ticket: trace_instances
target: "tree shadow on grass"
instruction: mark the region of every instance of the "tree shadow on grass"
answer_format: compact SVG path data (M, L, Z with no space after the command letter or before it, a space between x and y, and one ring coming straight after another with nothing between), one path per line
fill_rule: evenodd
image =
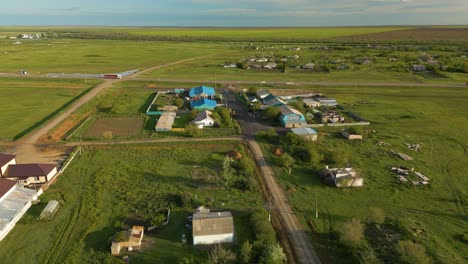
M116 232L120 231L119 229L111 227L106 227L103 229L98 231L92 232L87 235L84 240L85 244L85 249L88 250L94 249L96 251L106 252L110 252L110 247L112 243L112 239L114 235Z

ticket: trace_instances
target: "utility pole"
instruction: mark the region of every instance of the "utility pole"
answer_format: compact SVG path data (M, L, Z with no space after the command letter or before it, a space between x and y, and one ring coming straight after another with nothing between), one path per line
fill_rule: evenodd
M318 216L318 200L317 202L318 196L316 192L315 207L315 213L316 213L315 217L317 220Z

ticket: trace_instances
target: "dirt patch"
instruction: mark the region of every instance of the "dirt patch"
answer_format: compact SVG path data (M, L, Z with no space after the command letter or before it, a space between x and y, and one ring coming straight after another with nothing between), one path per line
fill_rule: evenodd
M144 123L143 117L117 117L113 118L100 118L96 119L87 131L86 130L85 137L100 138L104 137L104 134L107 133L113 137L116 136L135 136L141 133Z

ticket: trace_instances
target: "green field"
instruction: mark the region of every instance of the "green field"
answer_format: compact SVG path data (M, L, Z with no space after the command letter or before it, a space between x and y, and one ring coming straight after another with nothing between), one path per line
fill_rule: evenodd
M0 32L9 36L18 34L21 32L25 33L36 32L51 32L66 33L71 32L75 34L85 33L92 34L101 34L106 33L108 37L112 37L111 33L116 33L121 34L121 37L128 36L156 37L184 39L215 40L246 41L309 41L330 38L392 31L411 28L413 27L336 27L316 28L312 27L294 28L169 28L147 27L143 28L135 27L0 27Z
M49 73L88 73L97 74L117 72L151 67L190 58L227 51L223 44L197 43L144 42L117 40L113 41L107 40L86 40L64 39L48 39L46 40L0 40L0 58L3 62L0 66L0 72L16 73L20 70L27 70L30 74ZM22 45L13 45L17 41L21 41Z
M151 71L144 74L145 77L181 80L205 80L210 82L221 81L269 81L296 82L301 81L324 82L378 82L429 83L453 83L464 84L467 79L467 74L444 71L440 71L441 77L428 77L414 73L410 70L413 64L419 64L418 59L421 54L434 54L438 56L441 64L447 66L462 64L468 71L468 64L467 59L461 57L463 47L452 46L448 52L445 47L432 47L430 51L421 46L414 46L407 51L395 50L390 50L386 47L378 49L369 48L365 46L353 46L313 45L284 46L277 44L272 49L264 48L260 50L243 48L239 46L229 54L222 54ZM291 56L297 54L300 59L288 59L286 72L281 69L255 69L223 68L222 65L226 63L235 63L253 56L257 58L268 56L276 57L278 68L283 64L277 61L284 56ZM302 66L310 62L316 63L316 70L297 69L296 66ZM363 58L368 58L373 62L369 65L364 65L354 62ZM289 51L290 47L301 47L301 51ZM393 57L398 61L392 62L388 60ZM320 50L324 48L333 49L328 51ZM338 69L345 64L346 69ZM320 66L327 69L320 71ZM249 63L253 65L260 63ZM332 63L339 60L339 63Z
M329 149L342 153L340 162L341 166L348 164L359 169L365 180L365 186L361 188L341 189L326 186L319 180L318 172L326 166L318 160L307 163L298 161L289 176L284 168L275 167L276 176L286 191L289 200L306 227L310 220L316 228L315 244L326 257L337 263L350 263L349 254L345 246L339 246L335 240L328 241L345 221L355 218L366 221L370 206L384 209L387 217L399 221L406 232L403 238L414 240L424 245L436 263L465 263L468 258L468 248L461 238L466 229L468 219L466 167L468 169L468 109L466 105L468 98L468 90L461 88L383 88L379 87L341 88L322 88L312 89L335 98L347 108L372 122L372 126L364 128L370 133L364 133L364 141L347 141L338 134L339 129L325 128L318 128L319 142L313 143L313 148L323 155ZM421 172L430 178L430 186L414 186L400 182L394 173L389 170L393 166L405 166ZM403 161L391 155L390 149L413 156L414 161ZM405 143L422 144L422 151L414 152L405 147ZM318 200L319 219L315 219L315 198L317 194ZM369 242L371 247L378 252L391 252ZM390 143L391 147L377 146L379 141ZM271 153L269 144L265 143L265 153ZM396 261L393 255L391 262Z
M68 106L68 104L93 85L99 83L96 81L90 81L87 86L80 80L20 79L0 78L0 104L2 107L2 113L0 116L0 140L9 140L16 139L24 135L43 124L52 117Z
M207 253L180 242L183 232L189 237L190 231L185 228L186 218L193 210L192 205L203 205L234 210L237 240L234 250L245 240L254 240L250 226L245 225L250 211L263 205L261 196L254 185L252 191L242 191L235 188L225 189L220 173L225 153L237 146L235 142L216 143L172 144L87 148L72 164L56 183L41 198L41 203L33 206L15 228L0 244L0 253L5 263L74 263L78 262L113 263L118 261L110 255L111 239L115 232L122 230L123 223L129 214L135 213L140 204L165 204L168 197L184 197L184 206L175 198L170 198L172 211L170 224L155 233L147 233L145 239L153 244L142 253L131 254L136 263L177 263L178 259L187 256L205 260ZM35 219L50 199L58 199L62 205L52 221L39 221ZM27 247L27 252L20 249Z

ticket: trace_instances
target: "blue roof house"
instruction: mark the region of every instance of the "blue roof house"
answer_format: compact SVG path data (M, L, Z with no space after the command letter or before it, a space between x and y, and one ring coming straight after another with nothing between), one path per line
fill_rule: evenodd
M192 98L206 98L213 99L213 98L215 95L215 90L213 87L203 86L198 86L200 87L195 87L190 90L189 92L189 96Z
M192 109L201 110L213 110L217 105L216 101L214 100L202 98L203 99L197 100L195 100L191 101L191 105Z
M307 124L306 120L304 115L296 109L288 105L282 105L280 108L281 115L280 118L280 122L283 127L288 128L293 128L302 127Z

